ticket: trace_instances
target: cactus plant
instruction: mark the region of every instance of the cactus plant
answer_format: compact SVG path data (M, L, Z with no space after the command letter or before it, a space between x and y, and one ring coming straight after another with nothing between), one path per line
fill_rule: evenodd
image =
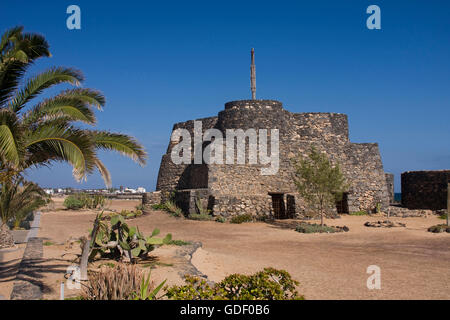
M125 222L125 218L121 215L115 215L110 218L109 226L107 222L102 222L97 233L97 234L90 258L93 259L98 254L114 259L118 259L132 261L138 258L143 258L158 245L169 244L172 239L171 234L167 234L164 238L157 238L156 236L160 233L159 229L155 228L150 236L145 237L139 230L139 228L134 226L128 226Z

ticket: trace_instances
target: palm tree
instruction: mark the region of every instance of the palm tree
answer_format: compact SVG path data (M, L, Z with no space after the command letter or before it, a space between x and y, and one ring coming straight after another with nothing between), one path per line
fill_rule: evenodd
M16 27L4 32L0 42L0 183L11 183L13 177L30 168L50 165L55 162L67 162L72 165L74 178L79 181L85 178L96 169L100 172L107 186L111 186L111 178L107 169L98 157L97 153L100 149L117 151L144 166L147 156L143 146L134 138L123 134L82 128L77 124L81 122L92 126L96 124L94 108L101 110L105 103L105 98L99 91L79 87L84 79L81 72L72 68L54 67L24 81L25 72L38 58L50 56L49 47L44 37L33 33L23 33L23 27ZM68 84L78 87L63 91L57 95L34 103L37 97L47 89L59 84Z
M2 183L0 191L0 221L2 228L9 222L14 222L14 226L17 227L24 218L28 214L32 211L37 209L47 203L46 199L47 196L43 189L33 182L25 181L23 177L19 176L15 176L10 183Z
M32 33L23 33L23 27L14 27L3 34L0 41L0 180L1 190L0 199L2 220L0 234L0 247L3 239L9 239L6 222L14 211L14 203L10 201L10 192L20 185L26 190L29 185L19 177L27 169L50 165L56 162L68 162L73 168L73 176L78 181L84 179L96 169L101 173L107 187L111 186L110 174L97 155L98 150L113 150L129 157L141 165L145 164L147 155L143 147L135 138L119 133L89 129L78 126L82 123L92 126L96 124L94 109L102 110L105 104L105 98L100 91L79 87L84 79L81 72L72 68L54 67L26 80L24 78L29 67L39 58L51 56L48 43L43 36ZM62 91L55 96L36 102L37 97L46 90L60 84L68 84L76 87Z

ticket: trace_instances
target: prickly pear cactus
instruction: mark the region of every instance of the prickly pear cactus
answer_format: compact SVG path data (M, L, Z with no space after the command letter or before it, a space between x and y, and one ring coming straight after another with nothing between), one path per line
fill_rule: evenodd
M101 226L99 227L90 258L93 259L99 254L103 257L128 261L132 261L139 258L143 258L158 245L168 244L172 239L171 234L167 234L164 238L155 237L160 233L160 229L154 229L151 235L146 237L140 232L138 227L128 226L125 222L125 218L121 215L115 215L110 218L109 226L107 222L102 222Z

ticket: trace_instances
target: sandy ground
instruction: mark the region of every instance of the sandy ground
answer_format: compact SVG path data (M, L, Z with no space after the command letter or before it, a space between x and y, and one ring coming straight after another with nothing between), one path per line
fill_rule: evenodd
M433 234L426 231L429 226L443 222L436 217L420 218L391 218L407 224L406 228L381 229L364 227L363 222L383 219L378 217L344 216L340 219L325 221L330 225L347 225L350 229L348 233L326 234L301 234L292 230L260 222L237 225L225 223L194 221L174 218L163 212L156 211L127 222L133 225L138 225L141 231L148 235L156 226L161 230L161 235L172 232L173 238L188 241L200 241L204 246L197 250L192 259L192 264L212 281L219 281L231 273L252 273L268 266L286 270L300 282L299 292L309 299L450 299L450 234ZM39 276L44 282L44 299L55 299L59 298L59 288L66 269L81 251L78 243L70 244L66 241L88 234L95 216L93 211L79 211L59 210L57 201L54 209L42 214L39 236L49 242L44 247L45 271ZM179 254L180 246L164 246L152 252L152 277L155 283L168 279L168 284L182 284L181 274L185 271L187 258L181 259ZM381 290L369 290L366 285L368 276L367 269L371 264L381 267ZM117 211L123 208L133 209L140 202L129 200L113 200L110 206ZM0 276L0 294L7 296L9 283ZM66 290L66 296L79 295L79 290Z
M14 280L25 249L25 244L20 244L13 248L3 249L0 250L0 299L9 299L12 291L13 285Z
M395 218L391 220L405 222L408 227L387 229L369 228L362 225L367 221L380 219L380 217L370 217L345 216L340 219L325 221L330 225L347 225L350 229L349 233L326 234L303 234L264 223L250 223L238 225L209 222L199 222L172 218L163 213L154 213L141 219L140 228L145 231L150 230L150 226L158 226L162 233L171 232L177 239L202 241L203 249L196 252L193 258L193 264L213 281L218 281L227 275L233 273L252 273L269 266L286 270L300 282L299 291L309 299L450 299L450 234L433 234L426 231L429 226L443 222L436 217L420 218ZM381 268L381 290L368 290L367 285L367 267L374 264Z

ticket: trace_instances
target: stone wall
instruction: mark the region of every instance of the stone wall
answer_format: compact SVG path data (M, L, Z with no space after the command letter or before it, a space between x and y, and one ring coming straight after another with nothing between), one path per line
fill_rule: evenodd
M389 199L390 203L394 203L395 201L394 195L395 197L394 188L394 174L390 173L385 173L387 189L388 189Z
M385 210L389 205L389 194L378 145L374 143L351 143L348 139L348 121L346 115L335 113L292 113L284 109L281 102L273 100L243 100L226 103L223 111L219 112L218 117L213 117L201 119L203 132L210 128L217 128L223 133L225 146L227 129L267 129L269 134L271 129L279 129L279 151L280 159L278 172L273 175L262 175L261 170L265 165L248 163L248 142L246 146L246 164L209 164L173 165L169 156L175 143L171 142L166 153L163 157L158 178L157 189L162 191L200 189L207 189L213 203L212 207L213 213L225 216L246 213L257 215L270 215L272 211L272 201L270 193L284 193L284 200L297 215L305 215L309 209L299 196L293 179L294 171L293 160L299 156L305 156L313 146L325 153L334 164L339 164L349 184L347 197L349 212L362 210L373 211L379 202ZM193 120L174 125L174 130L185 127L193 134ZM188 196L183 202L191 202Z
M402 172L401 177L402 205L409 209L423 209L438 210L447 208L447 184L450 179L450 170L444 170L440 171L414 171Z
M161 191L157 191L153 192L147 192L142 195L142 203L143 205L160 204L161 202L162 197L161 196Z
M174 201L177 206L182 210L185 215L194 214L198 214L202 211L212 211L214 204L214 199L211 197L208 189L187 189L175 191L174 196Z
M163 200L167 200L164 196L165 195L177 189L182 189L189 188L191 183L185 179L180 182L180 180L188 167L188 164L181 164L177 165L172 162L171 157L171 153L173 148L177 142L170 141L166 153L162 158L158 175L156 189L158 191L166 191L163 192ZM189 120L191 121L182 122L175 124L173 128L172 133L179 128L183 128L189 131L192 137L194 136L194 120ZM202 131L209 129L214 127L217 121L217 117L210 117L208 118L197 119L196 121L202 121ZM194 146L194 142L192 138L191 150L192 152Z

